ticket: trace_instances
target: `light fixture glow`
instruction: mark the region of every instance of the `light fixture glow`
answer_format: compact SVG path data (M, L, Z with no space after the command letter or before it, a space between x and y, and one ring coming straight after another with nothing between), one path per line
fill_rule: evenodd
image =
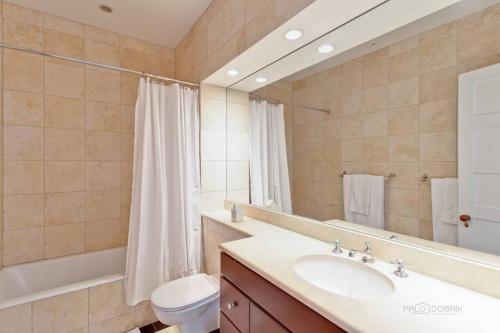
M258 77L254 80L258 83L264 83L268 80L264 77Z
M287 31L284 36L287 40L295 40L299 39L302 35L302 31L297 29L292 29L288 31Z
M324 44L319 47L318 47L317 51L320 53L324 54L332 52L335 49L333 45L331 44Z
M227 71L227 74L230 76L237 76L239 73L239 71L235 69L231 69Z

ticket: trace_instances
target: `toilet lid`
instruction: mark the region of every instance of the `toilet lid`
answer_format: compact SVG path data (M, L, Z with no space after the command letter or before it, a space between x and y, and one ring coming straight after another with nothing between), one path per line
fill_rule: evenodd
M210 277L207 274L203 273L182 278L165 283L156 289L151 296L151 301L154 305L167 311L172 311L179 310L196 305L218 294L219 290L219 286L215 279Z

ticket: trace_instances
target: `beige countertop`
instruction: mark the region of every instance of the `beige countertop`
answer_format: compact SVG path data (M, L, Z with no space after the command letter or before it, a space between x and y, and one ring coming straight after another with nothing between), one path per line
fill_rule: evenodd
M221 244L219 248L228 254L348 332L390 333L395 332L415 333L432 332L467 332L496 333L500 332L500 300L450 284L412 271L410 266L408 278L400 278L391 273L396 269L394 265L378 260L373 264L368 264L393 282L396 291L383 298L373 300L359 300L334 294L318 288L301 279L293 270L293 265L302 257L312 255L340 256L344 259L359 261L359 257L348 259L346 253L338 255L332 253L330 244L260 221L246 217L243 222L233 223L230 219L230 212L225 210L204 212L203 215L224 225L251 236L243 239ZM427 308L431 306L444 306L461 307L461 311L451 313L435 312L414 314L404 308L420 304Z

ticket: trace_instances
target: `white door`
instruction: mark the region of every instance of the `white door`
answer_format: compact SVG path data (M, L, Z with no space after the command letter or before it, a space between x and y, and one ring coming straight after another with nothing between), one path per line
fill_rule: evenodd
M469 215L468 228L465 223L459 220L458 238L459 246L500 255L500 63L460 75L459 80L458 143L459 205L459 213L463 219Z

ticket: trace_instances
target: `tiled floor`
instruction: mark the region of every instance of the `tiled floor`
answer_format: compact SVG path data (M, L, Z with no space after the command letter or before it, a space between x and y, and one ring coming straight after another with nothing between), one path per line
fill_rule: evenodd
M158 322L153 323L140 328L141 333L154 333L159 331L165 328L167 328L167 326L158 321ZM217 330L208 333L219 333L219 332L218 328Z

